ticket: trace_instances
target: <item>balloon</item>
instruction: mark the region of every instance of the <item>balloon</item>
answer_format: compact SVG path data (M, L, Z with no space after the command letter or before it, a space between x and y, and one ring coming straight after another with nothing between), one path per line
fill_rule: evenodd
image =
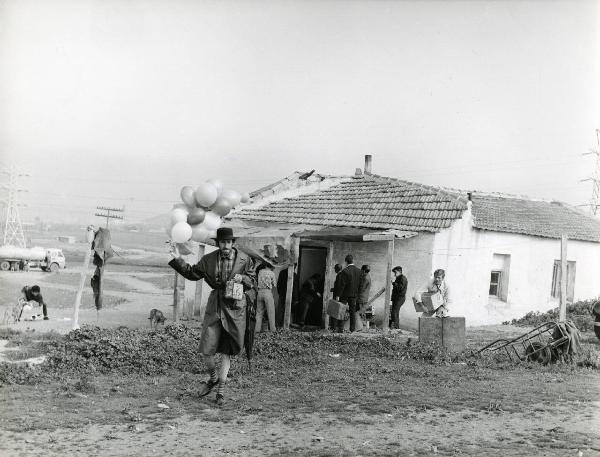
M219 194L222 192L223 188L223 183L219 179L213 178L206 181L209 183L213 185L217 190L218 195Z
M241 198L242 197L240 193L234 190L223 190L221 194L222 197L225 198L231 202L232 207L235 207L240 204Z
M172 225L174 225L180 222L186 222L187 220L188 215L188 211L181 208L176 208L171 211L171 221Z
M185 186L181 189L180 194L181 198L183 202L183 203L189 207L196 207L195 193L194 189L190 186Z
M209 232L209 238L212 239L216 239L217 233L217 231L215 230L213 230Z
M188 217L187 215L187 220L188 224L192 225L196 225L202 223L204 220L206 212L203 208L195 208L190 211Z
M173 227L171 231L171 237L174 242L179 243L184 243L190 239L192 235L192 229L190 225L185 222L177 222Z
M192 227L192 232L191 239L197 242L204 242L208 240L210 234L208 229L203 225L205 224L196 224L196 225Z
M210 207L216 201L218 194L217 188L212 184L207 182L200 185L197 189L195 193L195 198L198 205L204 207Z
M243 193L241 197L241 203L248 203L250 201L250 197L249 193L245 192L247 193Z
M219 196L216 201L211 208L213 212L220 216L226 216L231 210L233 206L229 200L222 196Z
M210 211L206 213L205 218L203 222L203 225L210 231L212 231L218 229L222 222L220 217L215 212L211 211Z

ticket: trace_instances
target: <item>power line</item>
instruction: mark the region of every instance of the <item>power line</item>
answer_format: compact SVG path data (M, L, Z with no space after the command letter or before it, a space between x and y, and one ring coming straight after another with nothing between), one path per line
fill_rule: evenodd
M600 206L600 129L596 129L597 146L596 149L592 149L587 153L581 155L588 155L592 154L596 156L595 168L592 176L581 180L582 181L593 181L592 191L592 195L588 205L592 214L596 215Z
M117 208L113 208L107 207L99 206L95 208L98 210L103 211L103 213L95 213L96 216L101 217L105 217L106 219L106 228L108 228L110 218L111 219L115 219L122 220L123 216L114 213L124 212L124 208L121 209ZM110 213L112 212L113 214Z
M27 190L18 188L18 178L29 175L22 173L18 173L15 167L13 165L8 169L3 169L1 173L9 176L8 188L8 196L6 208L3 235L3 245L14 245L25 248L26 244L21 221L18 208L21 206L18 202L18 193Z

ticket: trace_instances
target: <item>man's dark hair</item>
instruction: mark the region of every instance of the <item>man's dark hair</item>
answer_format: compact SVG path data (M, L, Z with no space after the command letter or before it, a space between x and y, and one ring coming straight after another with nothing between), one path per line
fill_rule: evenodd
M397 271L401 273L403 272L401 271L403 271L401 266L395 266L392 270L392 272L396 272Z
M341 265L339 264L335 264L334 269L335 273L338 273L343 269Z
M369 265L362 265L361 270L366 273L369 273L370 272L370 268Z
M352 264L353 262L353 256L350 254L348 254L345 258L345 262L348 264Z
M434 271L434 277L437 276L442 276L440 277L445 278L445 270L443 269L438 269Z
M31 291L34 292L38 292L39 294L40 290L40 287L37 285L35 285L31 287Z

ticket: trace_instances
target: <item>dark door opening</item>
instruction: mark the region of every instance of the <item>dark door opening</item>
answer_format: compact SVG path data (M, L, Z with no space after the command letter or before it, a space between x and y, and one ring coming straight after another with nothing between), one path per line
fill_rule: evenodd
M305 325L322 326L323 300L323 288L326 269L327 252L327 248L323 247L300 246L298 270L298 285L300 288L298 295L300 303L301 301L303 287L310 278L318 275L318 279L314 283L318 292L322 295L319 297L314 297L310 304L304 323ZM298 306L295 315L295 322L298 323L301 318L302 306Z

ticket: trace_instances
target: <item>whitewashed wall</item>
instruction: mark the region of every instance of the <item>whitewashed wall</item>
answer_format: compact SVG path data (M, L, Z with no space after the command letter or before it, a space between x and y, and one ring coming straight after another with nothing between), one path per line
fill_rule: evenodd
M559 305L557 299L551 297L552 276L554 261L560 259L560 240L532 236L471 229L471 211L466 211L464 217L453 224L451 228L444 230L435 236L432 268L445 268L453 299L451 314L466 317L467 325L496 324L506 320L521 317L529 311L546 311ZM576 261L575 300L592 298L600 295L600 243L576 241L571 240L568 244L568 261ZM494 266L494 254L510 255L510 266L506 302L489 296L490 273Z

